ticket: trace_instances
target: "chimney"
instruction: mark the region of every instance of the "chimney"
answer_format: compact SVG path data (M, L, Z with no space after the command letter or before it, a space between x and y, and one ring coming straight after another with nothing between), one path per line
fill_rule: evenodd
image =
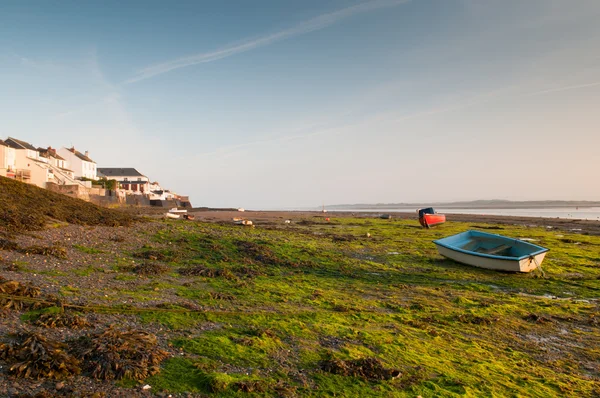
M86 150L84 154L85 154L86 157L89 157L89 151Z

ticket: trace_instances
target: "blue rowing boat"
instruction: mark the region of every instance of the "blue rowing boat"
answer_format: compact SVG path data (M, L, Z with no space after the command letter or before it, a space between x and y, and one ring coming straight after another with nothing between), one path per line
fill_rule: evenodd
M540 266L549 249L528 242L499 235L472 230L437 240L433 242L437 247L440 255L461 263L478 267L496 270L518 272L529 272Z

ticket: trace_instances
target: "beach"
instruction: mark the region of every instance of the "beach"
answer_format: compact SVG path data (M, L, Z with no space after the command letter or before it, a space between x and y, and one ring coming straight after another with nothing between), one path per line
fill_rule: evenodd
M6 340L18 331L41 333L46 340L64 345L64 352L77 358L79 346L87 341L103 341L112 333L146 335L159 364L141 376L105 380L92 372L97 363L126 360L100 356L94 363L82 356L78 372L60 379L20 377L10 370L15 362L8 353L2 363L0 395L39 394L85 397L187 397L252 395L293 397L302 396L452 396L456 394L546 396L556 395L597 396L600 391L598 313L600 223L567 220L451 215L446 224L428 230L420 227L414 213L394 213L389 221L374 213L191 211L196 220L164 220L164 209L128 208L138 221L129 226L77 225L59 223L26 233L6 235L1 253L2 283L39 288L39 294L17 308L12 300L0 319L0 335ZM518 238L528 238L551 249L540 274L501 273L457 264L440 256L431 240L469 229L478 229ZM254 227L233 224L232 218L252 219Z
M291 220L312 217L328 218L332 219L353 217L358 218L376 218L383 214L389 214L396 220L417 220L417 214L413 212L381 212L371 211L367 212L347 211L339 211L323 213L318 211L248 211L242 212L230 210L205 210L197 211L191 210L189 214L194 214L198 220L213 222L226 222L238 217L248 218L257 224L271 224L282 223L287 219ZM600 235L600 222L592 220L562 219L556 218L528 217L469 214L447 214L448 221L467 222L473 222L476 229L476 223L487 223L505 225L516 225L550 227L569 232L577 232L595 235ZM153 209L152 213L162 213Z

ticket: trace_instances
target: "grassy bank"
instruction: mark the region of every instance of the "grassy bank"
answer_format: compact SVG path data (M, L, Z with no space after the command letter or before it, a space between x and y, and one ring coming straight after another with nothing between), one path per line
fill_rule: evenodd
M38 230L49 224L64 222L73 224L92 225L124 226L133 224L134 220L130 215L118 211L102 208L87 202L43 189L33 185L24 183L0 176L0 232L5 231L10 232L32 230Z

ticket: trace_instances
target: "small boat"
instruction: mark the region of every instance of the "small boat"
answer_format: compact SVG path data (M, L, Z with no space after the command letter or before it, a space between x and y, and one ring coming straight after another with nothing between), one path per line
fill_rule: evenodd
M183 213L187 213L187 210L180 210L176 207L169 209L169 213L175 213L173 214Z
M393 217L389 214L383 214L379 216L381 217L379 218L384 219L390 219Z
M237 225L241 225L252 226L253 224L254 223L250 220L246 220L241 218L233 218L233 223Z
M440 254L445 257L464 264L495 270L518 272L529 272L540 266L549 249L528 242L499 235L472 230L437 240L433 242L437 247Z
M194 220L195 218L195 216L191 214L183 214L183 218L187 220Z
M179 219L180 217L180 215L171 213L169 212L170 213L165 213L165 217L167 218L174 219Z
M418 210L419 221L422 226L426 228L429 228L446 222L446 216L442 214L439 214L431 207L428 208L424 208Z

